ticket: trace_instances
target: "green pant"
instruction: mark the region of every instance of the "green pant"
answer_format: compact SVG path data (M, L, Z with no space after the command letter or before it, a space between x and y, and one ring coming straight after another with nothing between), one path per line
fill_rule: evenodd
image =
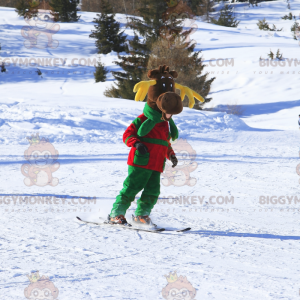
M110 216L113 217L120 215L125 215L126 211L130 206L132 201L134 201L136 195L143 189L144 189L141 196L137 202L137 208L135 212L135 216L141 216L150 215L150 213L157 201L158 197L160 193L160 172L133 166L128 165L128 175L123 184L123 188L120 193L117 197L112 209Z

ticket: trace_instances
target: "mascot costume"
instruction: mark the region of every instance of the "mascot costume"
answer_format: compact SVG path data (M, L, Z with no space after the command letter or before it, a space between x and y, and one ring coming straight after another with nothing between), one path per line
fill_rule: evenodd
M147 75L150 81L142 81L136 84L133 91L137 93L135 97L135 101L143 101L147 94L149 95L142 114L137 117L126 130L123 136L123 141L127 146L131 148L128 159L128 175L123 184L123 188L118 195L108 218L108 222L112 224L128 224L126 219L125 214L137 194L142 190L144 190L137 202L137 208L134 215L131 220L136 224L151 225L150 213L157 201L160 191L160 176L164 169L166 158L172 162L172 167L176 166L178 162L170 143L170 139L175 140L178 138L178 130L172 118L173 115L180 114L183 109L182 101L187 94L189 101L189 108L193 108L195 102L194 97L202 102L206 101L199 94L187 87L175 83L174 79L178 77L177 71L169 71L169 66L163 65L153 70L149 70ZM180 90L180 96L175 92L175 88Z

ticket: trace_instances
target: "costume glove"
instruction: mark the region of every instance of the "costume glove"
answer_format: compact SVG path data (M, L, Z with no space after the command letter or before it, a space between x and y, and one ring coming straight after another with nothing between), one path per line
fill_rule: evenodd
M148 152L148 148L142 143L140 142L136 142L134 145L137 149L142 155L146 154Z
M173 168L177 165L178 161L178 160L175 155L171 155L170 159L173 165L172 166Z

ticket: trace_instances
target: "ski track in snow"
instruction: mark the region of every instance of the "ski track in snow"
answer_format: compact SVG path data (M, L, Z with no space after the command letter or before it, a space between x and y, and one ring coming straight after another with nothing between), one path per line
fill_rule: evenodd
M236 299L297 299L299 295L300 256L299 251L299 203L294 201L299 188L299 177L295 171L299 161L299 133L296 122L299 111L299 77L257 76L259 56L266 56L270 49L281 49L285 57L296 58L300 48L289 32L292 22L279 19L288 12L285 1L261 2L262 7L249 8L246 3L235 3L237 17L241 22L238 28L225 28L198 21L198 31L191 37L198 42L197 49L203 49L204 58L236 57L234 68L226 75L218 74L212 89L213 100L210 104L221 110L228 104L238 103L244 111L241 118L221 112L184 110L182 114L174 116L181 138L185 139L197 153L195 161L199 166L189 175L197 180L196 186L161 186L161 198L180 197L186 201L179 204L158 203L151 216L158 226L176 228L192 227L192 231L184 233L166 232L158 234L82 224L75 219L76 215L91 221L99 221L99 217L106 218L127 174L127 157L130 149L121 142L124 129L142 112L144 104L126 100L105 98L102 91L113 83L110 73L107 82L95 84L90 72L95 70L91 67L79 68L88 74L74 75L55 73L55 67L41 68L44 78L29 74L0 74L0 164L1 170L0 203L1 226L0 245L1 264L0 271L0 295L3 300L25 299L24 290L29 284L26 274L38 270L52 281L59 290L58 299L163 299L161 292L167 283L165 276L177 269L177 274L185 276L197 291L195 299L231 300ZM26 187L20 167L26 163L23 152L29 147L26 137L37 132L50 141L59 153L60 168L52 175L59 179L58 187ZM60 24L61 30L56 36L63 46L51 51L51 56L70 59L75 56L89 58L97 57L93 40L88 38L96 13L83 13L78 24ZM0 29L5 41L2 45L1 57L49 57L49 51L24 48L20 30L26 23L10 8L0 7ZM257 29L257 20L264 17L269 23L285 30L272 36ZM20 195L30 197L38 196L52 199L50 204L29 204L12 201ZM259 196L285 196L285 204L260 204ZM233 197L235 202L221 205L209 203L211 196ZM104 55L103 59L110 70L115 70L116 53ZM79 197L96 197L96 203L80 204ZM300 13L300 1L292 1L291 5L295 16ZM129 219L136 206L134 202L125 216ZM26 70L22 67L10 66L9 71ZM126 19L121 15L116 16L125 25ZM208 66L209 71L222 71ZM192 196L197 198L196 204L192 204ZM132 32L126 28L126 34L132 36ZM286 196L294 198L289 204Z

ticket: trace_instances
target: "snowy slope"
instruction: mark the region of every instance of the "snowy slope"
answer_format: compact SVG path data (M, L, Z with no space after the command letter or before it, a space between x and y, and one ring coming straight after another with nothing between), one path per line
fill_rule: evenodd
M110 74L107 82L94 84L92 66L69 67L72 58L97 59L93 40L88 38L93 25L92 21L96 14L83 12L79 23L61 24L55 38L60 44L56 49L26 49L21 31L27 24L10 8L0 7L1 59L37 58L68 59L65 66L39 67L43 74L41 79L35 72L37 67L7 66L8 73L0 75L0 164L1 168L0 205L1 220L0 251L1 255L0 290L1 299L26 299L23 290L30 286L26 274L39 269L41 275L47 275L59 291L58 299L163 299L162 291L168 282L164 276L176 270L178 275L185 276L197 293L194 299L295 299L299 297L299 219L300 205L298 201L299 177L296 172L299 154L299 135L297 121L299 113L299 66L271 67L259 67L259 56L266 58L270 48L276 52L279 48L285 58L299 58L299 44L291 36L290 28L293 22L279 19L288 12L285 1L261 2L258 7L250 8L244 3L235 3L236 18L241 21L239 28L225 28L197 21L198 31L191 36L197 41L197 49L201 49L209 71L217 77L212 88L213 101L207 105L207 111L196 111L185 108L182 114L174 117L182 139L186 140L187 148L196 151L196 169L189 174L197 183L193 186L165 186L162 181L160 199L151 216L158 225L175 228L191 226L191 232L183 234L169 233L155 234L84 225L75 220L76 214L94 222L107 216L127 174L127 156L130 150L122 142L122 133L134 118L142 112L144 104L128 100L106 98L102 93L114 80ZM27 163L23 154L28 148L27 137L38 132L50 141L58 152L59 169L53 175L59 179L58 186L26 187L20 166ZM272 36L257 29L256 22L265 17L268 22L284 29ZM240 117L208 109L222 110L225 105L240 104L244 112ZM100 56L109 70L116 70L116 54ZM208 62L212 59L234 59L234 66L214 67ZM292 1L290 5L295 16L300 14L300 1ZM96 202L88 203L86 197L96 197ZM117 15L119 21L125 24L125 16ZM134 202L126 217L134 213ZM39 196L48 201L38 205ZM28 203L20 202L20 197L27 197ZM235 199L218 205L217 196L219 203L226 199ZM178 154L180 163L187 159ZM269 197L269 204L259 201ZM126 28L126 34L132 37L132 32Z

